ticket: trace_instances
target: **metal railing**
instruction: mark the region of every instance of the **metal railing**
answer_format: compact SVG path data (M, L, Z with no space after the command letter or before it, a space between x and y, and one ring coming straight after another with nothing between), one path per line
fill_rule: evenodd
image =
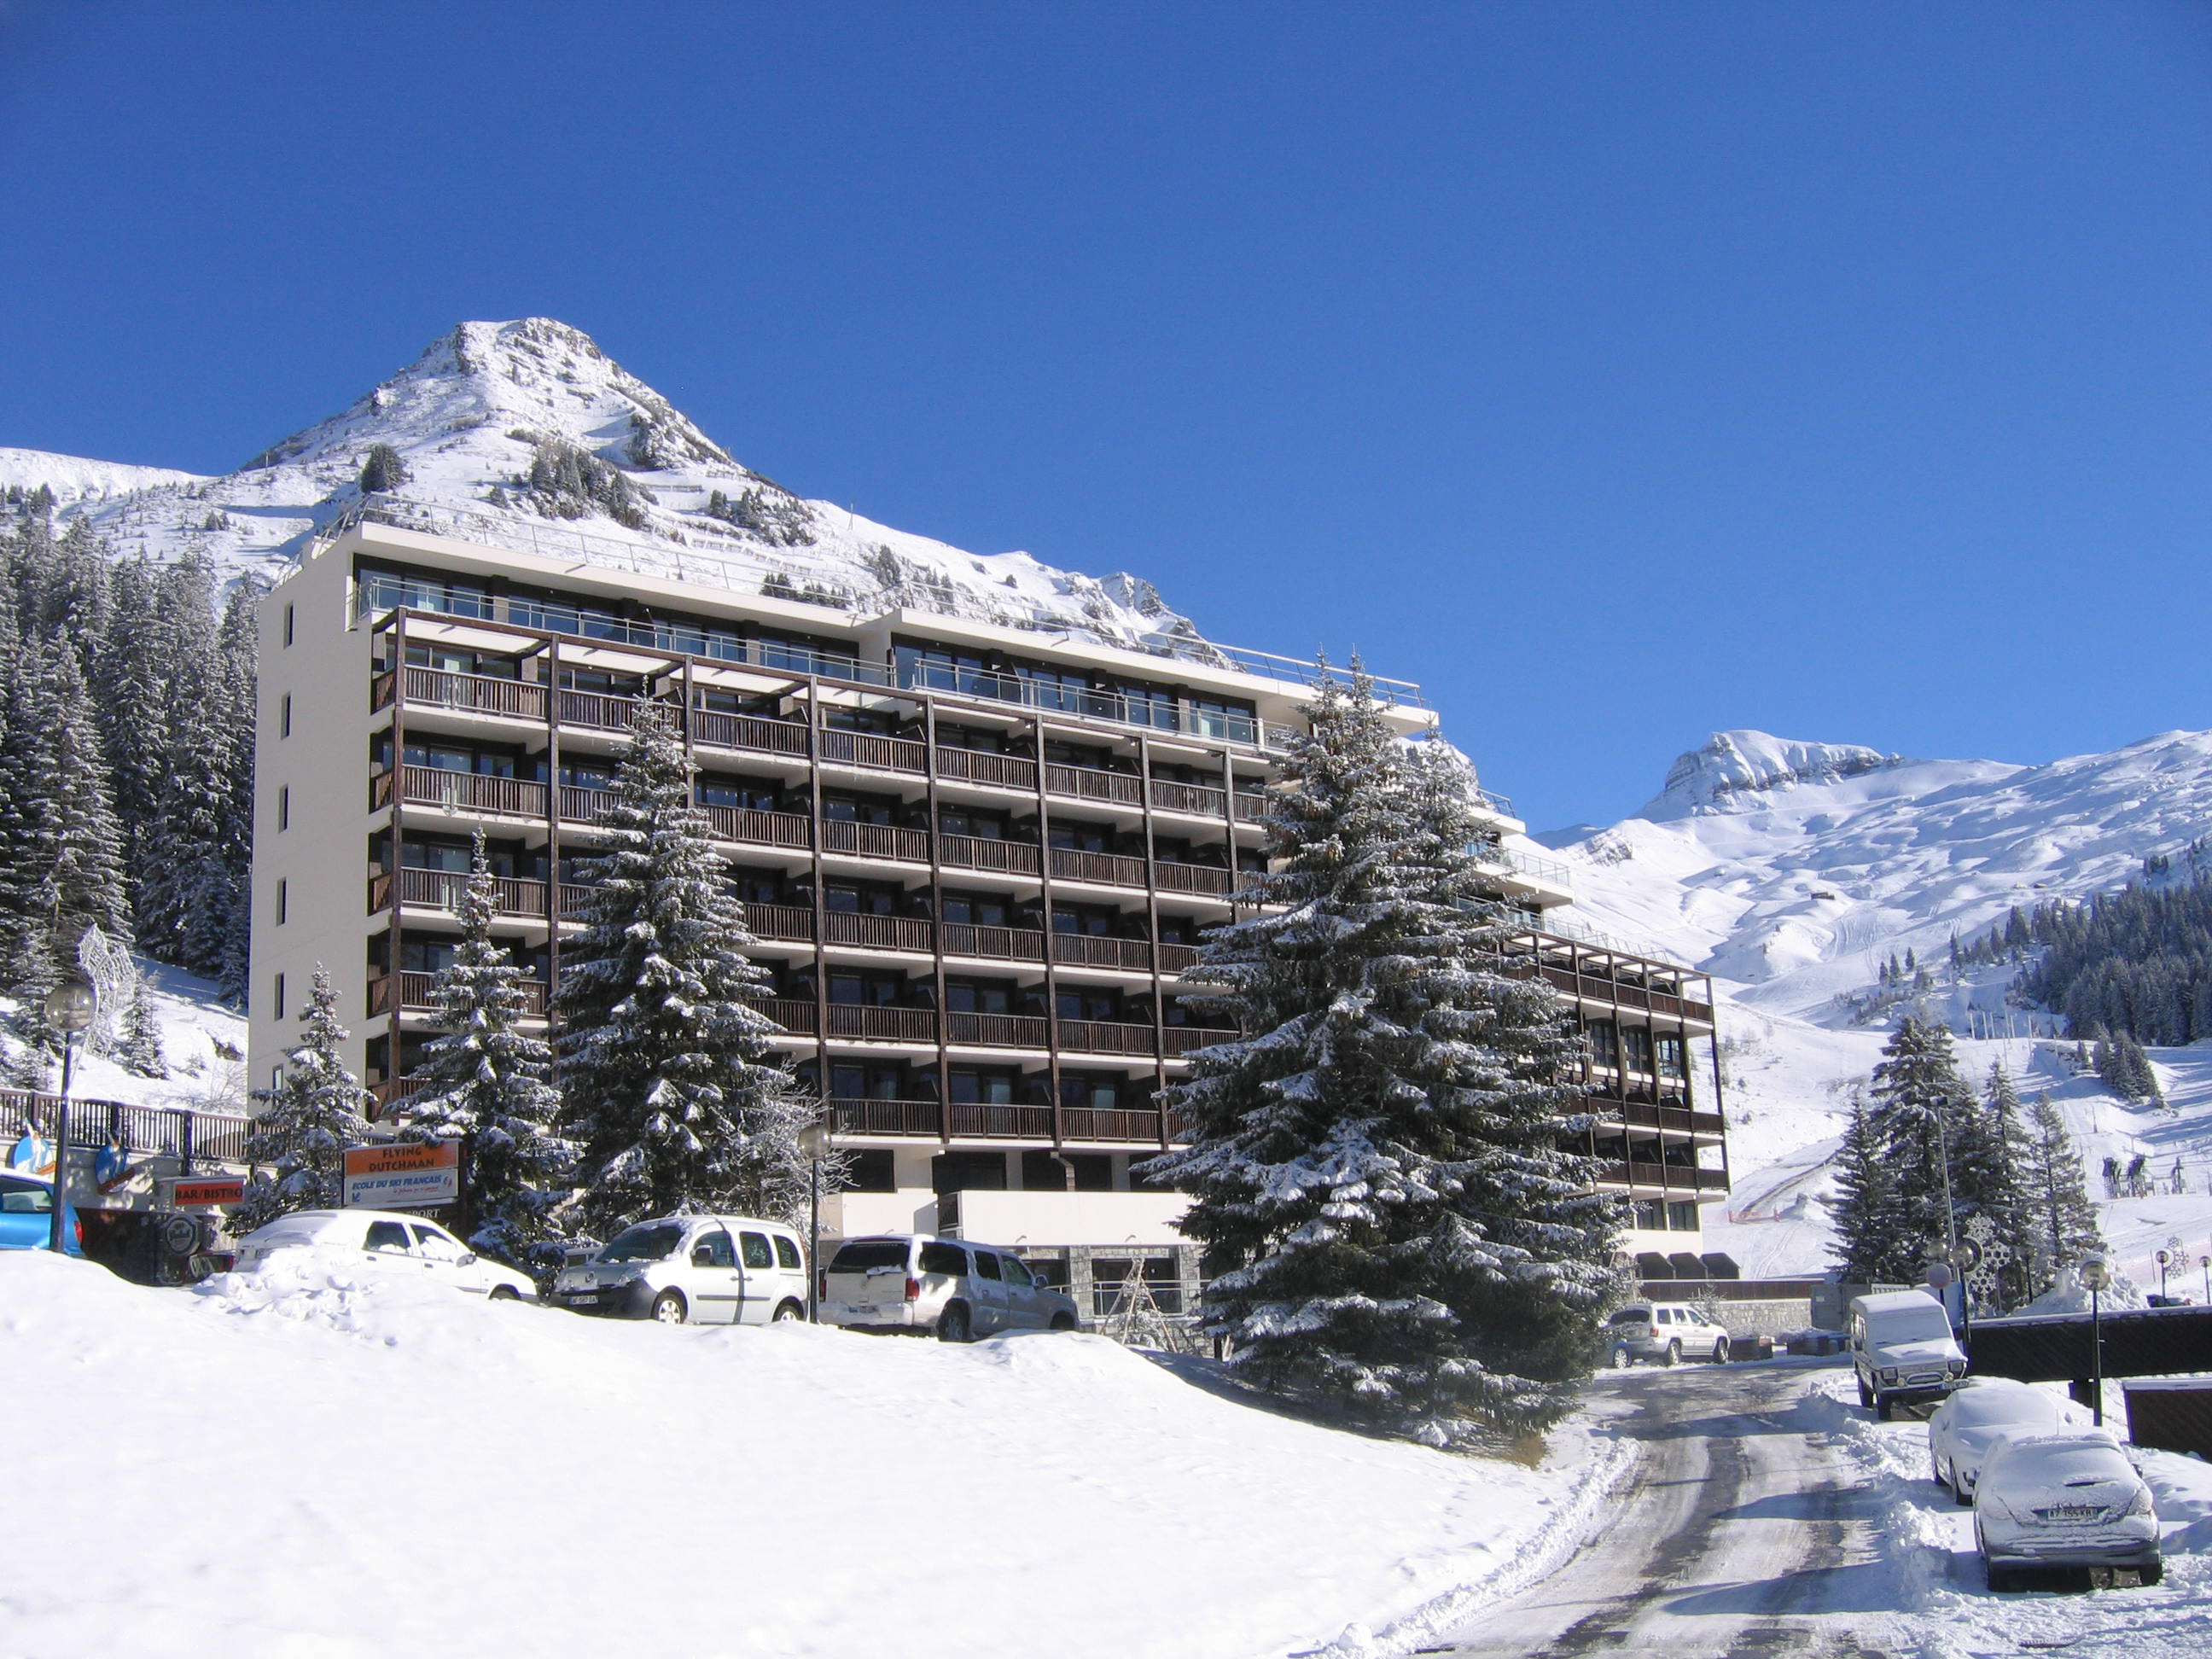
M185 1169L203 1162L244 1164L253 1120L242 1115L203 1112L192 1108L159 1107L72 1096L69 1101L69 1145L73 1148L104 1149L112 1141L125 1152L177 1157ZM59 1125L60 1097L36 1091L0 1090L0 1122L11 1139L25 1127L51 1142Z

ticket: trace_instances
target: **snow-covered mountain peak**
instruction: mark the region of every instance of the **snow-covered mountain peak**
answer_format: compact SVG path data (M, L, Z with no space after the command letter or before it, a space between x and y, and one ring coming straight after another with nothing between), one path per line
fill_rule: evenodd
M1902 757L1862 746L1790 740L1752 729L1713 732L1701 746L1680 755L1670 769L1664 789L1637 815L1656 822L1697 813L1753 811L1763 803L1759 798L1807 784L1832 782L1903 763Z
M1022 629L1071 633L1142 650L1206 655L1195 629L1142 579L1121 572L1100 580L1058 569L1020 551L979 555L872 522L830 501L805 500L741 465L663 396L620 367L586 333L551 318L461 324L431 343L416 360L337 414L289 436L221 478L23 451L0 451L0 486L52 487L63 518L83 516L118 550L166 561L197 549L227 578L281 576L309 536L362 502L363 465L378 445L395 453L404 477L385 491L428 514L423 526L526 547L543 543L548 520L572 528L562 553L629 570L679 568L690 578L755 592L764 586L829 605L927 610Z

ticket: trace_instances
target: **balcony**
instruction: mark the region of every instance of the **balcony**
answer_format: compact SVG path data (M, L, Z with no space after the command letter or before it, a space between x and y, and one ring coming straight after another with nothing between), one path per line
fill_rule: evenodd
M368 1012L372 1017L394 1012L393 994L395 978L398 982L398 1010L410 1013L436 1013L439 1010L435 973L404 970L396 975L386 973L370 981L368 988ZM544 981L529 976L520 981L516 988L522 996L522 1017L538 1020L546 1018L548 988Z
M839 1098L826 1103L835 1132L849 1136L1022 1139L1049 1143L1054 1138L1054 1112L1049 1105L957 1103L941 1108L936 1102ZM1065 1108L1060 1114L1062 1141L1158 1146L1162 1121L1159 1112L1146 1109Z
M522 817L542 823L547 812L548 789L545 784L506 777L464 773L406 764L397 769L396 785L400 800L410 805L419 805L453 813L479 813ZM370 811L377 811L392 804L396 775L389 768L371 778Z
M935 1010L901 1006L832 1003L827 1005L829 1038L937 1047L939 1024ZM945 1041L948 1046L1001 1048L1043 1052L1048 1047L1052 1024L1042 1016L951 1012L945 1018ZM1154 1027L1147 1024L1065 1020L1058 1022L1061 1050L1151 1060L1157 1056ZM790 1036L812 1036L817 1035L817 1005L802 998L778 998L764 1000L759 1006ZM1188 1027L1167 1027L1170 1056L1236 1036L1233 1031Z
M407 905L456 912L471 878L467 873L405 866L396 872L372 871L368 885L368 911L373 915L391 908L395 902ZM503 917L544 921L548 915L549 884L532 878L494 878L495 915Z
M1725 1170L1653 1163L1607 1161L1600 1163L1595 1178L1599 1185L1688 1193L1727 1190L1730 1178Z

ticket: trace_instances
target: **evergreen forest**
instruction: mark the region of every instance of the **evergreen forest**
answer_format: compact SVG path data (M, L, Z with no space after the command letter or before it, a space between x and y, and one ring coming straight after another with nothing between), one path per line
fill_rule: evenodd
M2111 1037L2160 1046L2179 1046L2212 1035L2212 876L2201 875L2185 884L2159 887L2135 884L2081 903L2058 901L2011 912L2004 923L1954 952L1961 966L2025 961L2017 994L2063 1016L2070 1036L2086 1042Z

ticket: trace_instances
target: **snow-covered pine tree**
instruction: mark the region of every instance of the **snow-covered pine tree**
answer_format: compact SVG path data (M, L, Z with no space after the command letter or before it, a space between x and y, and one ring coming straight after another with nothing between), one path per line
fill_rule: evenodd
M2057 1270L2104 1249L2094 1203L2088 1196L2081 1154L2057 1108L2046 1091L2039 1095L2030 1113L2029 1159L2023 1187L2034 1229L2048 1246L2049 1277L2034 1287L2039 1294L2052 1287ZM2115 1160L2106 1160L2116 1173Z
M575 1148L553 1131L561 1100L549 1080L552 1055L549 1044L523 1030L525 972L490 933L497 896L481 830L475 840L471 876L457 906L462 936L450 964L438 972L434 994L443 1035L428 1042L413 1078L427 1086L406 1102L401 1123L403 1135L419 1139L456 1139L464 1142L463 1231L476 1250L544 1279L560 1265L558 1210L571 1200Z
M160 1029L149 1000L143 975L133 975L131 998L119 1024L119 1039L114 1057L129 1071L143 1077L158 1079L168 1076L167 1064L161 1047Z
M222 817L221 850L227 893L219 930L210 928L192 941L194 951L212 962L221 995L243 1006L248 984L257 705L258 604L264 589L250 579L235 585L226 602L217 635L222 724L228 738L222 757L228 793Z
M64 640L22 647L9 690L6 738L0 744L0 977L21 995L42 994L63 964L74 963L76 944L88 926L97 925L114 940L130 941L131 920L120 848L120 833L107 795L107 768L74 648Z
M1356 664L1348 684L1324 678L1307 713L1312 733L1291 738L1269 833L1276 872L1252 878L1239 899L1269 909L1213 932L1189 980L1212 988L1193 1000L1237 1023L1243 1036L1194 1054L1191 1077L1164 1097L1188 1125L1189 1145L1146 1167L1193 1196L1182 1229L1207 1249L1206 1324L1232 1341L1235 1373L1264 1389L1322 1398L1364 1419L1439 1445L1538 1430L1564 1412L1596 1352L1596 1313L1618 1216L1589 1192L1595 1168L1569 1149L1584 1100L1570 1079L1578 1046L1565 1007L1541 982L1504 975L1497 952L1507 921L1475 873L1465 778L1443 760L1409 760Z
M635 737L596 829L609 846L603 855L580 860L580 875L592 889L583 933L564 943L558 994L563 1133L580 1147L584 1225L601 1237L641 1218L696 1206L790 1220L805 1213L809 1168L797 1149L797 1134L815 1116L768 1045L776 1026L754 1006L767 977L743 952L753 942L692 789L693 766L665 710L641 698L635 719Z
M155 575L142 557L119 562L112 573L110 628L94 685L134 908L141 905L149 855L147 842L168 758L168 635L156 611Z
M1846 1281L1857 1284L1896 1282L1910 1270L1901 1259L1896 1182L1886 1158L1886 1146L1862 1093L1853 1093L1850 1120L1834 1160L1836 1196L1832 1206L1836 1239L1834 1253Z
M337 994L322 964L317 963L301 1024L301 1041L287 1053L285 1073L278 1087L255 1096L261 1106L246 1146L247 1158L256 1165L271 1165L268 1172L257 1174L233 1220L234 1231L242 1235L294 1210L339 1207L343 1202L343 1152L367 1139L369 1093L343 1064L340 1047L350 1035L337 1019Z
M1948 1027L1917 1012L1906 1014L1893 1032L1872 1076L1870 1115L1882 1139L1885 1157L1896 1181L1898 1264L1909 1273L1919 1263L1956 1245L1953 1223L1966 1218L1958 1209L1958 1159L1962 1142L1972 1139L1978 1108L1972 1090L1960 1073Z
M2030 1152L2019 1097L2002 1060L1994 1061L1979 1109L1962 1127L1960 1144L1954 1152L1954 1182L1959 1221L1962 1229L1973 1216L1986 1215L1992 1224L1992 1237L2008 1254L2003 1261L1992 1263L1997 1291L2007 1305L2028 1299L2026 1249L2034 1233L2024 1187Z
M232 756L240 735L228 729L223 671L211 602L214 572L204 558L194 553L161 573L157 601L171 648L167 757L146 842L148 860L141 920L150 953L204 975L216 975L231 914Z
M371 445L365 456L359 477L359 488L366 494L389 492L410 481L410 475L404 459L390 444L380 442Z

